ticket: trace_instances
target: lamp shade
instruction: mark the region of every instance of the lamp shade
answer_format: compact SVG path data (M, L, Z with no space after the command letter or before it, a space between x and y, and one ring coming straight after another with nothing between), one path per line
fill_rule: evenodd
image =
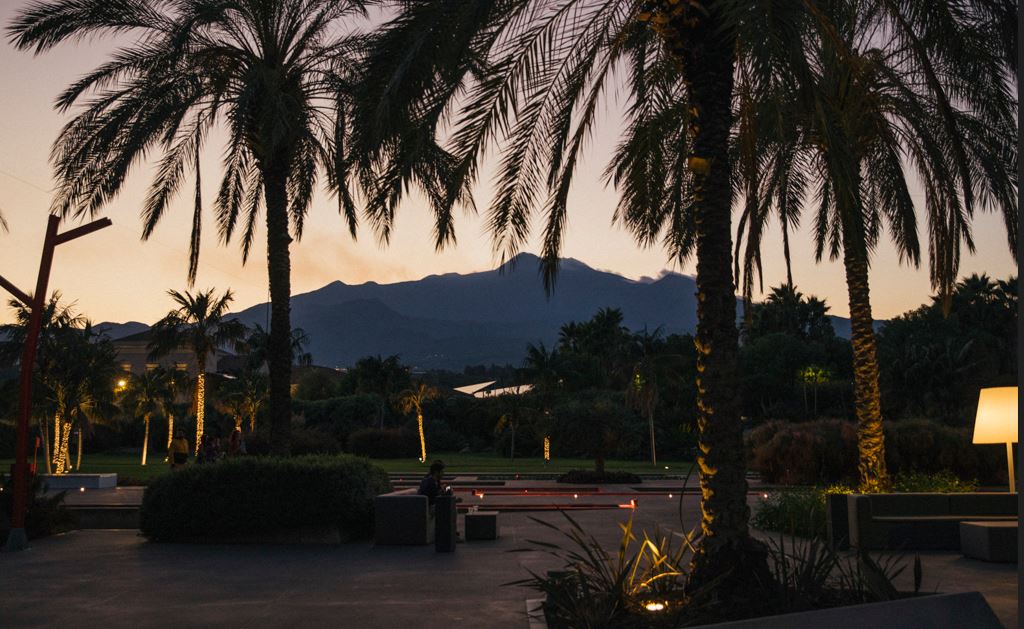
M972 442L976 444L1011 443L1018 441L1018 387L981 388Z

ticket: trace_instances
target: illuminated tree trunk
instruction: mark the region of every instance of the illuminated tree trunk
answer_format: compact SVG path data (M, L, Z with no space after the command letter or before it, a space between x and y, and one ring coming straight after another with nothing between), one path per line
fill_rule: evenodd
M77 449L75 469L81 470L81 463L83 448L83 444L82 442L83 436L81 428L79 427L76 432L77 432Z
M240 431L242 427L243 419L241 415L236 415L234 418L234 424L235 430Z
M860 490L865 493L884 491L889 487L889 481L885 459L884 436L882 422L878 366L869 291L867 255L859 240L844 232L844 263L849 294L854 376L855 410L858 421L858 439Z
M62 421L59 427L60 434L58 454L55 470L55 474L60 475L64 474L68 472L69 454L69 445L71 430L71 423Z
M141 465L144 466L147 464L147 459L149 435L150 421L151 414L147 413L144 416L144 440L142 452Z
M268 344L270 438L271 453L285 455L289 452L291 414L290 384L292 358L290 311L290 242L287 189L288 155L279 151L270 162L263 164L268 247L268 272L271 306L271 317Z
M60 442L61 432L60 427L62 422L60 413L56 413L54 416L54 433L52 454L54 466L56 466L59 460L60 450Z
M691 564L690 589L714 583L718 599L751 606L766 605L764 590L774 581L767 565L767 549L749 536L746 471L740 414L737 363L736 295L732 271L732 235L731 230L732 190L729 152L736 40L729 25L723 23L713 0L676 4L667 0L660 3L662 12L653 26L664 37L672 53L680 60L691 112L689 135L691 144L687 165L691 172L696 232L698 322L696 331L698 410L698 455L703 537Z
M250 413L249 420L250 432L251 434L255 432L256 416L257 414L254 412Z
M543 454L545 463L550 461L550 436L545 436L543 440Z
M420 462L425 462L426 460L425 440L424 429L424 419L421 411L417 410L417 419L419 436L421 451Z
M205 360L199 361L199 373L197 374L196 395L196 403L197 407L196 414L196 433L195 454L198 455L201 441L204 431L205 409Z

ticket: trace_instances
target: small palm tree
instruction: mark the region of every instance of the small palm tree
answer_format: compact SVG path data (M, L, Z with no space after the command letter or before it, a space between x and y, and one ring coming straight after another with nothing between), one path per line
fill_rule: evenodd
M660 390L672 377L678 377L679 372L676 368L681 356L667 352L667 346L659 327L650 333L646 328L634 337L632 353L635 358L630 381L626 391L626 400L639 410L648 421L651 459L652 465L657 465L656 447L655 414L660 396Z
M151 418L155 415L169 416L167 402L171 394L171 376L167 371L161 368L155 368L129 379L123 402L123 409L135 418L142 417L144 424L144 440L141 458L141 465L145 466L147 462L150 422Z
M204 432L206 367L209 357L219 348L240 341L246 328L235 319L225 319L234 294L229 290L219 297L213 288L193 294L187 291L183 293L173 290L167 292L178 306L153 326L149 354L154 358L158 358L177 348L186 348L193 353L197 367L195 393L196 415L196 453Z
M223 390L222 404L226 411L235 419L235 429L242 429L243 421L247 420L249 433L255 432L257 416L259 412L265 404L267 397L267 382L263 374L252 370L246 370L240 376L226 384Z
M437 389L422 382L420 382L413 388L402 391L399 395L399 404L403 413L407 413L415 411L416 414L421 454L419 459L421 463L426 462L426 452L424 428L423 405L426 401L438 397L440 394Z

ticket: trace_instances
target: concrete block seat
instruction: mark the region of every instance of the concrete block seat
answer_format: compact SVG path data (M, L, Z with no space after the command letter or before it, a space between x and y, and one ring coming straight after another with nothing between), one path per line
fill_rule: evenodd
M1018 524L1016 520L1004 520L1000 521L969 521L959 522L960 532L961 551L967 557L985 561L1007 563L1016 563L1018 559Z
M417 493L417 489L405 489L377 496L374 500L374 519L375 525L374 540L377 545L425 545L433 543L435 538L435 522L429 506L427 497Z
M467 541L484 540L496 540L499 534L497 522L498 511L470 511L465 514L465 535Z
M964 521L1017 521L1017 499L1014 493L972 493L952 494L930 493L903 493L899 494L852 494L847 497L850 542L852 546L870 550L960 550L960 523Z

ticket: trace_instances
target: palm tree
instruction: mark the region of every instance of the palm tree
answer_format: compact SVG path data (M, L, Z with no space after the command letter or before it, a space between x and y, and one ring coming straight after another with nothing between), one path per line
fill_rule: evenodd
M339 209L354 237L357 212L348 188L352 158L348 150L351 71L363 40L350 23L365 16L367 3L360 0L198 0L183 2L80 0L45 0L28 4L8 27L9 38L18 49L44 53L60 44L118 33L127 43L101 65L68 87L56 100L61 113L83 102L84 108L61 130L52 152L58 183L52 210L62 216L94 214L120 191L131 169L148 155L162 155L143 210L143 239L150 237L188 172L195 171L195 201L188 270L190 287L196 276L201 231L200 154L212 128L222 124L229 131L220 189L214 204L221 241L230 242L240 226L243 261L249 256L262 206L266 211L268 272L271 304L269 352L271 428L275 450L287 452L290 421L290 242L300 238L319 175L324 174L329 189L338 195Z
M234 294L229 290L218 297L213 288L193 294L188 291L183 293L173 290L167 292L178 306L153 326L151 332L150 353L153 358L158 358L177 348L186 348L193 353L197 368L195 393L196 415L196 449L197 453L204 430L206 368L209 357L226 344L239 342L245 331L245 327L235 319L225 319Z
M187 375L176 370L172 372L168 372L167 385L163 392L165 396L162 403L166 412L167 422L167 440L166 447L169 451L174 435L175 406L187 387Z
M407 413L415 411L417 420L418 430L421 450L420 463L426 462L426 451L424 429L423 404L428 400L435 398L439 396L439 390L420 381L415 387L405 390L399 394L399 403L403 413Z
M832 259L842 257L849 291L861 491L881 491L889 485L885 460L877 354L868 280L869 260L885 223L902 260L917 265L920 259L915 207L907 185L904 162L915 168L924 180L932 280L947 302L958 270L960 245L973 249L969 222L974 204L998 208L1008 217L1017 213L1014 186L1015 145L1011 141L1015 108L998 71L1000 50L991 49L983 29L960 23L956 38L978 47L966 62L941 59L944 78L928 77L929 59L907 51L893 52L879 47L875 37L879 17L836 2L827 9L835 38L821 38L813 51L816 69L809 77L810 89L783 94L765 126L765 136L771 139L763 198L770 199L795 182L820 182L814 193L816 257L819 261L827 250ZM755 225L767 215L769 206L755 204L747 256L756 256L760 235ZM800 206L805 189L787 192ZM979 64L990 69L975 81L973 73ZM970 93L960 93L964 80L971 82ZM1012 229L1009 240L1015 248L1016 233Z
M241 429L244 420L248 420L248 429L250 433L254 433L258 413L265 404L267 396L267 382L263 374L254 370L246 370L234 380L230 381L224 388L221 403L228 412L235 420L235 429Z
M452 236L451 207L469 202L483 152L496 143L504 143L490 219L495 248L510 259L530 236L530 211L544 207L543 268L548 288L554 282L572 180L606 91L620 91L613 77L625 74L628 98L626 150L633 158L613 163L612 179L623 195L617 216L647 246L662 238L672 258L681 262L697 252L700 459L704 540L694 559L695 584L731 574L729 584L769 582L763 548L749 537L741 427L736 393L738 347L731 261L731 218L734 168L729 149L734 96L740 94L756 105L764 99L760 92L782 83L805 85L812 69L803 49L817 38L832 37L824 2L757 3L744 0L567 0L512 0L490 3L442 3L421 0L402 3L401 14L375 37L366 63L354 139L361 169L379 190L369 198L368 212L385 238L402 191L436 174L443 182L423 185L438 218L436 233L439 246ZM958 45L955 33L935 33L951 23L895 0L866 0L856 5L891 29L899 53L927 61L939 48ZM977 1L970 15L1000 23L1011 34L1013 12L998 3ZM419 167L418 158L437 150L423 139L436 137L441 129L451 138L450 150L437 154L433 172ZM1016 47L1004 46L1005 59L1014 59Z
M135 418L142 417L144 424L144 440L141 458L141 465L145 466L147 461L150 421L153 415L168 415L167 401L170 396L171 384L171 375L165 370L161 368L155 368L129 379L123 402L123 408Z
M650 333L646 328L634 336L632 351L635 361L632 367L630 382L626 390L626 399L636 407L648 421L649 429L651 464L657 466L655 427L654 418L660 395L660 388L667 381L676 376L676 369L680 356L668 352L668 348L659 327Z
M247 331L240 348L247 352L248 357L246 369L251 370L261 370L267 365L270 335L261 325L256 324ZM299 366L312 366L312 355L304 350L310 343L309 335L301 328L293 328L291 332L289 341L293 364Z

